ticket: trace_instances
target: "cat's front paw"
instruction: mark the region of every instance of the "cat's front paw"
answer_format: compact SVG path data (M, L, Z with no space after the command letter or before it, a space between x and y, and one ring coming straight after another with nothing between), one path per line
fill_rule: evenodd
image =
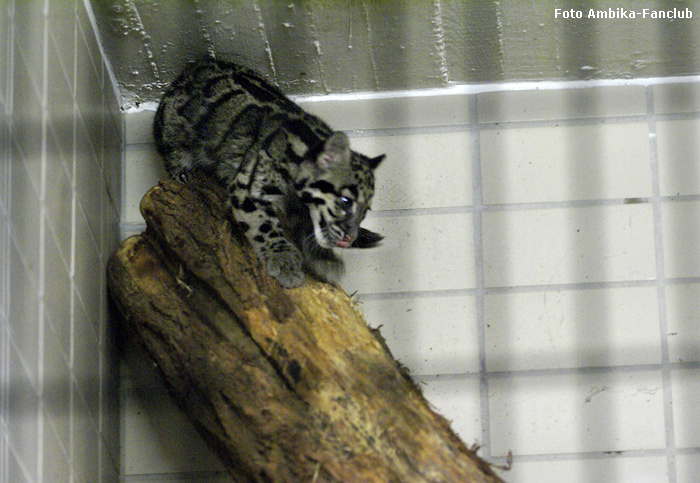
M311 258L306 261L306 266L310 273L320 280L325 282L334 283L338 283L344 272L344 263L337 257L333 256L332 258Z
M304 279L304 273L302 268L303 262L301 254L298 251L291 251L271 252L265 256L265 262L268 274L275 278L284 288L291 288L300 286Z

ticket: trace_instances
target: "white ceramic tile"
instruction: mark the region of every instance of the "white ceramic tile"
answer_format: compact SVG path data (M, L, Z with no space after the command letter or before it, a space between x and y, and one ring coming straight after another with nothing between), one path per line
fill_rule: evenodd
M481 131L480 136L484 204L494 204L642 197L651 196L651 175L647 124L601 124L576 126L542 127Z
M101 457L100 462L100 483L120 483L124 481L120 478L119 469L120 465L118 460L114 461L109 457ZM103 455L106 450L103 450Z
M84 313L80 304L76 304L73 326L74 342L72 368L75 386L85 400L90 411L96 418L99 413L99 382L100 378L99 367L99 356L100 346L95 331L95 314Z
M417 378L424 395L436 412L446 418L451 423L451 427L468 447L474 443L481 443L482 429L480 407L479 382L478 378L456 378L446 377L427 381Z
M489 371L505 371L646 364L661 363L656 287L640 287L591 290L568 290L554 289L544 292L488 294L484 300L487 367Z
M44 409L59 442L65 448L69 448L70 442L70 383L71 373L65 351L59 344L59 338L64 335L54 329L54 325L58 326L64 333L68 320L60 324L47 324L45 329L44 346L44 371L43 378Z
M421 216L376 217L366 220L363 225L369 229L384 234L385 238L379 247L367 250L348 250L341 253L346 262L347 274L340 284L349 292L370 293L473 288L475 286L472 218L470 214L438 214Z
M142 223L143 219L140 213L139 205L143 197L149 189L157 184L159 180L167 176L164 167L153 145L128 146L125 155L125 196L123 218L123 222L130 223Z
M335 100L310 102L302 98L298 98L297 102L307 111L320 117L336 130L361 130L454 125L462 125L469 122L469 101L467 95L438 95L430 96L395 97L372 99L361 99L349 101L339 101Z
M133 112L125 116L125 145L140 144L149 144L153 143L153 121L155 114L155 110L141 110L143 111Z
M641 86L621 86L619 87L599 87L592 89L564 89L490 92L477 94L478 118L479 122L494 122L540 120L588 118L592 117L642 115L646 114L646 103L645 88Z
M65 353L70 352L70 331L66 329L70 322L70 294L71 280L67 264L60 253L54 240L51 230L47 228L45 233L44 256L44 292L43 299L45 310L55 325L60 328L59 341Z
M653 279L656 275L653 227L651 206L646 204L559 209L505 211L484 213L482 220L485 282L487 287Z
M123 183L122 176L122 163L123 155L120 125L114 125L109 118L105 122L105 131L103 157L103 175L106 182L110 201L116 210L120 212L122 204L122 187Z
M35 381L38 376L39 340L39 310L38 305L39 301L37 280L33 278L25 266L20 256L15 250L14 244L10 249L9 272L10 291L9 300L10 341L20 352L24 362L30 372L30 377Z
M116 126L105 126L102 64L92 24L87 16L81 17L81 47L74 49L76 5L85 13L83 2L19 2L14 11L14 45L0 44L1 50L14 52L12 56L1 56L12 65L3 66L3 76L13 80L13 101L11 118L3 118L2 154L10 161L1 195L3 207L12 207L12 242L1 247L3 256L10 259L9 287L3 284L1 298L12 302L10 340L6 347L13 347L8 376L3 373L3 385L12 389L7 398L12 419L2 437L8 469L0 471L1 481L100 481L100 427L118 434L118 425L97 424L101 416L100 396L109 397L110 387L100 382L100 340L94 330L105 327L103 319L104 271L100 255L102 237L117 239L118 223L102 224L106 179L102 174L105 129L112 133ZM116 470L109 477L105 471L102 481L119 481ZM71 306L72 286L81 294ZM6 137L6 120L11 121L12 137ZM80 314L89 322L80 324L71 316ZM40 396L35 389L41 381L43 392ZM48 48L48 65L41 60ZM72 210L77 195L79 211ZM75 159L78 172L72 173ZM4 219L3 231L9 229ZM117 192L111 195L118 202Z
M51 133L50 137L60 140L57 144L55 151L60 152L64 162L72 164L73 160L73 134L75 113L74 108L74 98L72 82L73 66L72 52L70 52L69 64L61 64L60 59L61 55L69 55L64 49L49 40L48 66L47 99L48 122ZM49 161L53 156L49 156Z
M666 287L667 330L668 338L669 360L673 362L683 362L700 361L700 323L700 284L684 284L682 285L670 285Z
M680 83L678 84L662 84L653 86L654 110L655 114L683 113L700 111L700 84L694 83Z
M592 483L596 482L639 483L668 483L668 463L666 457L616 457L601 459L587 459L543 461L516 461L510 471L498 473L509 483L528 483L532 482L545 483Z
M88 136L92 148L97 155L102 151L102 108L103 104L102 77L101 72L96 72L92 61L85 45L79 39L76 50L76 92L75 96L76 104L76 109L75 113L78 121L78 126L83 125Z
M89 17L89 6L84 3L76 2L76 15L77 37L78 49L83 48L87 51L86 59L90 60L93 71L97 74L101 74L103 61L96 32L93 27L93 23ZM79 45L84 43L84 46Z
M10 364L9 381L10 390L6 396L7 412L13 416L7 420L6 436L11 450L27 469L29 476L35 480L37 476L37 460L36 455L39 448L39 436L38 413L39 408L37 394L33 384L25 373L17 353L11 349L9 358Z
M700 194L700 167L698 167L698 158L700 158L700 120L677 120L673 121L660 121L656 123L658 157L661 195L666 196Z
M71 248L72 228L71 223L65 222L72 218L73 202L72 204L73 192L71 178L60 156L54 149L53 151L55 155L48 158L45 166L47 180L52 180L46 184L44 198L47 222L51 228L60 251L65 260L70 260ZM47 136L47 146L54 146L59 143L51 136Z
M39 258L39 218L41 207L40 200L40 193L31 181L24 164L15 150L12 154L11 167L11 187L10 220L12 224L12 235L22 253L26 258L33 271L37 270L36 263Z
M472 183L471 132L460 132L438 133L353 138L351 142L352 148L369 156L385 153L387 157L377 170L375 197L371 208L376 211L381 210L464 206L473 204Z
M375 299L363 300L360 307L366 316L367 322L374 327L381 327L381 332L396 359L402 362L414 375L433 374L459 374L467 372L473 373L479 370L475 297L468 295L441 295L406 298ZM439 330L434 329L439 325Z
M120 424L121 426L120 414L121 410L120 406L119 379L120 372L119 368L120 362L118 349L114 343L114 330L110 328L102 333L101 347L106 348L101 353L101 359L100 363L101 371L100 407L99 422L103 447L101 451L101 460L104 466L111 465L117 474L120 466L121 447Z
M100 166L100 162L97 157L88 138L88 134L80 125L80 123L77 123L76 136L75 189L77 197L78 204L81 208L95 237L97 237L101 228L100 224L101 220L101 193L105 188Z
M106 262L119 245L120 237L120 218L118 208L113 205L114 201L107 192L103 192L102 207L103 205L102 216L103 214L102 223L101 243L100 250L103 264L106 268Z
M700 447L700 433L697 429L700 425L700 370L696 368L694 369L674 370L671 374L672 381L673 407L673 416L676 446L680 448L691 448Z
M89 481L97 478L99 467L99 446L100 440L99 433L92 415L87 405L80 394L74 387L73 392L72 442L71 453L73 467L76 473L76 481Z
M665 441L662 382L660 373L624 372L626 373L508 377L489 380L492 454L502 457L512 450L515 455L621 451L665 448Z
M683 455L677 455L675 458L677 474L677 483L695 483L700 481L700 454L687 454Z
M35 109L41 107L35 103L27 102L29 93L33 96L38 98L41 92L43 72L43 62L42 41L37 39L31 40L26 29L36 28L35 33L41 32L41 18L32 19L25 17L23 22L14 21L13 35L17 37L14 45L10 48L13 52L12 65L14 77L12 84L12 92L14 105ZM18 19L27 14L21 10L25 5L21 5L15 14ZM35 2L32 8L36 8L39 4ZM26 24L21 26L17 24Z
M74 279L75 289L88 314L99 314L100 292L100 284L104 283L101 277L106 272L101 262L98 244L80 206L75 217L75 246Z
M664 245L665 274L667 278L684 277L700 277L700 253L697 249L700 243L700 202L674 202L662 205L662 229Z
M9 39L5 33L1 39L0 37L0 65L4 65L4 70L3 75L0 75L0 105L4 105L6 101L9 102L9 88L8 77L12 75L12 64L9 60L10 58L10 52ZM11 20L12 20L8 12L4 12L0 17L0 32L10 32Z
M69 458L65 450L65 446L61 444L49 424L44 428L43 435L42 457L43 481L60 482L65 482L70 481L70 467Z
M223 469L221 464L205 445L183 413L176 407L166 392L157 390L132 392L126 396L123 408L125 421L124 432L124 453L122 457L124 462L124 476L148 474L164 474L188 471L214 471Z
M59 47L56 51L56 56L64 67L69 76L72 85L73 70L75 46L75 31L76 23L74 2L55 2L50 4L48 11L48 27L50 36L49 43L54 43ZM51 71L48 75L52 75Z
M7 473L8 477L7 481L14 483L33 483L34 481L31 475L28 474L26 470L17 459L16 455L9 452L8 457L8 466Z

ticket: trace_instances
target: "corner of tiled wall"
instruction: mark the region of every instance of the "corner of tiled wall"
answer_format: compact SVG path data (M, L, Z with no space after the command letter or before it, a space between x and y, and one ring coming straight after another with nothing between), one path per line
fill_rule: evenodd
M471 90L300 100L304 107L351 135L353 148L369 155L389 155L378 171L377 192L366 226L387 235L380 249L343 253L349 271L341 284L349 292L357 292L368 322L381 329L394 355L410 369L427 397L468 444L479 443L487 460L504 463L510 450L514 456L513 470L502 474L511 483L535 481L692 483L700 480L700 349L700 216L700 78L671 82L667 79L503 90L503 86L484 86ZM147 481L157 473L177 481L220 481L223 472L155 379L139 381L131 373L124 388L124 474L128 481ZM144 225L136 207L142 195L163 174L150 137L151 110L127 115L124 232L140 231Z
M107 313L104 264L119 240L123 130L117 94L97 40L89 3L83 0L49 0L37 1L1 0L0 13L0 227L0 483L65 481L78 482L117 482L119 478L119 436L117 372Z

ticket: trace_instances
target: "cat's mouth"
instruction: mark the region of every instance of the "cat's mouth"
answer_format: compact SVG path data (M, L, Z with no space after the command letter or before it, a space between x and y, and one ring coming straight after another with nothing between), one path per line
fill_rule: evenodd
M348 235L347 235L341 240L339 240L335 242L337 247L345 248L349 248L354 240L353 238Z

